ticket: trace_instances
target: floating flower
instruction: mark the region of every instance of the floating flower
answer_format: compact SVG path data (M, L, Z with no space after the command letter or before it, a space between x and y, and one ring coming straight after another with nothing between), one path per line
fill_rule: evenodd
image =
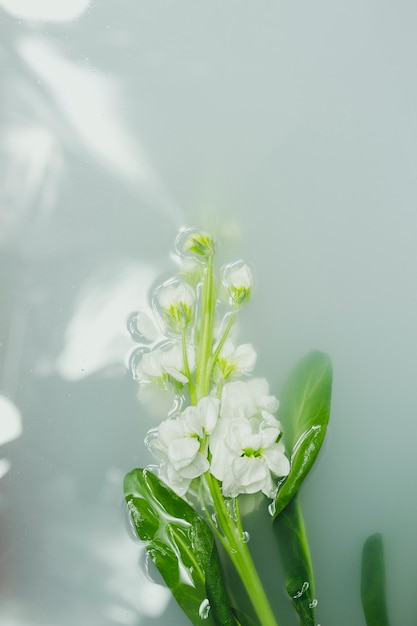
M208 470L210 466L207 456L206 438L214 429L217 422L219 410L219 401L212 397L203 397L196 406L188 406L179 416L163 421L150 439L148 444L153 453L164 462L164 476L170 486L179 493L187 489L190 481L200 476Z
M172 282L162 285L156 292L158 304L161 310L164 321L172 328L177 331L181 331L188 327L192 321L194 313L194 306L196 298L194 289L189 284L182 282Z
M227 340L221 350L214 366L213 373L213 378L215 382L219 382L227 380L232 377L237 377L248 374L254 369L257 356L252 344L246 343L235 347L231 340Z
M210 440L210 449L212 456L210 471L216 478L222 482L222 492L225 497L235 497L240 494L252 494L262 491L267 497L273 497L277 488L277 478L285 476L289 473L290 465L288 459L285 455L285 449L280 439L281 434L278 424L273 426L261 421L251 420L243 418L220 419Z
M267 380L263 378L255 378L248 381L237 381L228 383L223 387L221 402L221 413L223 418L229 418L242 417L251 418L255 416L260 416L263 421L274 423L277 421L273 415L277 410L279 406L279 400L274 396L269 394L269 385Z
M226 266L223 271L223 282L229 294L230 301L233 306L238 309L249 299L253 283L253 278L251 270L247 264L240 262L239 262Z
M176 240L176 247L177 253L181 256L190 256L199 258L203 260L213 255L215 251L215 243L213 237L204 231L192 229L186 229L181 231Z
M136 329L139 334L139 336L148 342L152 342L156 340L160 334L160 332L156 325L154 320L144 312L139 311L135 318L135 323Z
M135 369L135 377L141 383L152 382L165 385L170 382L179 383L183 385L187 384L189 381L186 375L182 349L179 344L174 344L167 347L160 347L153 350L143 352L140 360ZM187 351L188 365L191 373L195 367L195 358L193 346L189 345Z

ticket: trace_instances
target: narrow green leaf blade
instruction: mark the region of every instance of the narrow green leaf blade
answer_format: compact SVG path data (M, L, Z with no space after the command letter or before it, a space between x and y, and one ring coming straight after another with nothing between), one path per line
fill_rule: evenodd
M259 626L258 622L256 622L244 612L237 609L233 609L234 614L235 614L238 621L239 626Z
M207 597L210 603L212 616L216 626L236 626L236 622L226 594L218 555L215 543L214 542L210 560L208 564L206 578L206 587Z
M131 515L132 521L140 538L144 542L149 555L184 612L193 625L212 626L216 623L211 615L206 588L206 573L209 566L214 548L214 540L212 532L203 518L196 513L192 507L170 489L150 471L140 468L132 470L125 478L124 485L125 498Z
M313 569L301 510L297 498L293 498L289 504L273 522L273 528L279 547L285 572L286 588L288 594L299 617L301 626L315 626L315 606Z
M281 394L281 404L279 415L283 427L285 447L291 458L291 469L289 475L281 485L275 501L275 516L279 515L295 495L309 472L318 454L325 436L329 419L330 411L332 380L332 369L329 357L322 352L314 351L305 356L297 365L290 376Z
M383 541L382 536L379 532L368 537L364 544L362 552L361 598L367 626L389 626L389 622L386 599L385 578L385 567Z

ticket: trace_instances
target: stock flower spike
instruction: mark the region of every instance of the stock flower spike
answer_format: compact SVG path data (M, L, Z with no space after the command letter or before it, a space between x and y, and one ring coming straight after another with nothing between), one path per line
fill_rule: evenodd
M328 413L320 414L320 424L310 420L310 405L327 407L326 402L317 403L315 395L322 392L322 381L302 391L304 413L295 413L298 427L305 426L291 450L286 451L284 429L275 415L280 407L278 399L271 393L266 378L250 378L256 363L256 352L251 343L235 345L230 336L240 310L250 300L253 284L252 271L246 263L239 261L227 265L219 272L215 265L215 240L209 233L187 228L178 235L176 249L185 269L191 258L201 270L197 273L183 272L160 286L152 297L156 320L139 313L131 336L140 344L131 360L134 377L142 386L155 386L162 393L170 392L175 398L172 409L157 427L149 430L145 443L160 464L150 479L149 470L134 470L125 478L126 499L138 534L145 542L149 553L192 623L200 625L203 618L211 626L253 623L253 616L246 617L239 607L231 607L218 574L212 581L212 560L217 558L213 541L228 554L250 599L254 615L261 626L278 626L278 620L267 597L249 551L239 504L242 495L264 494L273 518L281 497L291 500L317 455L327 425ZM308 547L298 508L292 519L294 558L304 572L309 561ZM309 592L292 595L297 612L306 616L306 626L315 626L312 572L307 572ZM324 365L322 356L313 358L313 373ZM185 565L196 557L200 560L198 567ZM213 620L210 612L213 603L213 614L222 616ZM209 591L214 584L217 590L213 596ZM193 509L201 511L204 521ZM306 384L313 380L309 372ZM324 391L328 394L327 376ZM190 528L191 518L197 526ZM184 551L189 556L179 557ZM309 392L313 399L309 405Z

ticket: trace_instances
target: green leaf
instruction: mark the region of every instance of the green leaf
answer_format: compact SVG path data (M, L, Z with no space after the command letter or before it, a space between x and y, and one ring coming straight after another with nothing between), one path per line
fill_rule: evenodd
M379 532L368 537L364 544L362 552L361 598L367 626L389 626L389 621L386 601L384 552L382 535Z
M273 522L273 528L279 547L285 572L286 588L288 594L299 617L301 626L316 626L315 615L314 580L310 554L301 511L297 498L293 499L282 512Z
M214 542L210 560L207 567L206 578L206 587L207 597L210 603L211 609L211 614L215 622L216 626L236 626L236 622L226 594L218 555Z
M221 572L212 532L202 517L186 502L172 491L149 470L139 468L133 470L125 476L124 487L125 497L133 523L140 538L144 542L149 555L191 623L195 625L216 626L222 622L217 621L217 615L227 614L227 600L222 585ZM225 621L223 624L235 626L235 621ZM209 572L208 589L206 589L206 576ZM213 580L215 575L218 579L216 585Z
M291 469L287 478L282 482L274 503L274 517L278 516L295 495L309 472L316 458L324 439L329 419L332 381L332 369L329 357L323 353L315 351L308 354L299 362L290 376L281 394L281 402L279 417L283 426L283 438L291 460Z

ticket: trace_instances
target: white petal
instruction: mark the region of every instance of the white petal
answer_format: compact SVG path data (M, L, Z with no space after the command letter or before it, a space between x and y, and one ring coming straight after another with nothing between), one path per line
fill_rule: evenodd
M200 445L199 441L195 438L189 437L185 437L177 439L170 442L168 446L168 453L169 459L175 469L179 471L191 463L198 452Z
M210 466L208 460L203 454L199 452L190 464L180 470L181 475L189 479L198 478L196 477L200 476L208 470Z
M187 384L189 382L187 377L179 371L176 369L172 367L166 367L165 366L164 371L175 380L183 384Z
M139 312L136 319L136 325L139 332L144 337L149 341L154 341L159 335L159 331L154 321L146 314L142 312Z
M251 372L254 368L256 363L257 355L255 350L251 344L247 343L248 344L242 344L237 347L234 354L234 359L237 365L238 369L243 372L247 373Z
M264 452L263 457L267 465L272 472L277 476L287 476L290 470L290 464L288 459L283 452L283 450L278 443Z
M220 404L219 400L210 396L206 396L199 401L197 406L200 420L207 434L208 433L212 433L216 425L218 419L219 409Z

